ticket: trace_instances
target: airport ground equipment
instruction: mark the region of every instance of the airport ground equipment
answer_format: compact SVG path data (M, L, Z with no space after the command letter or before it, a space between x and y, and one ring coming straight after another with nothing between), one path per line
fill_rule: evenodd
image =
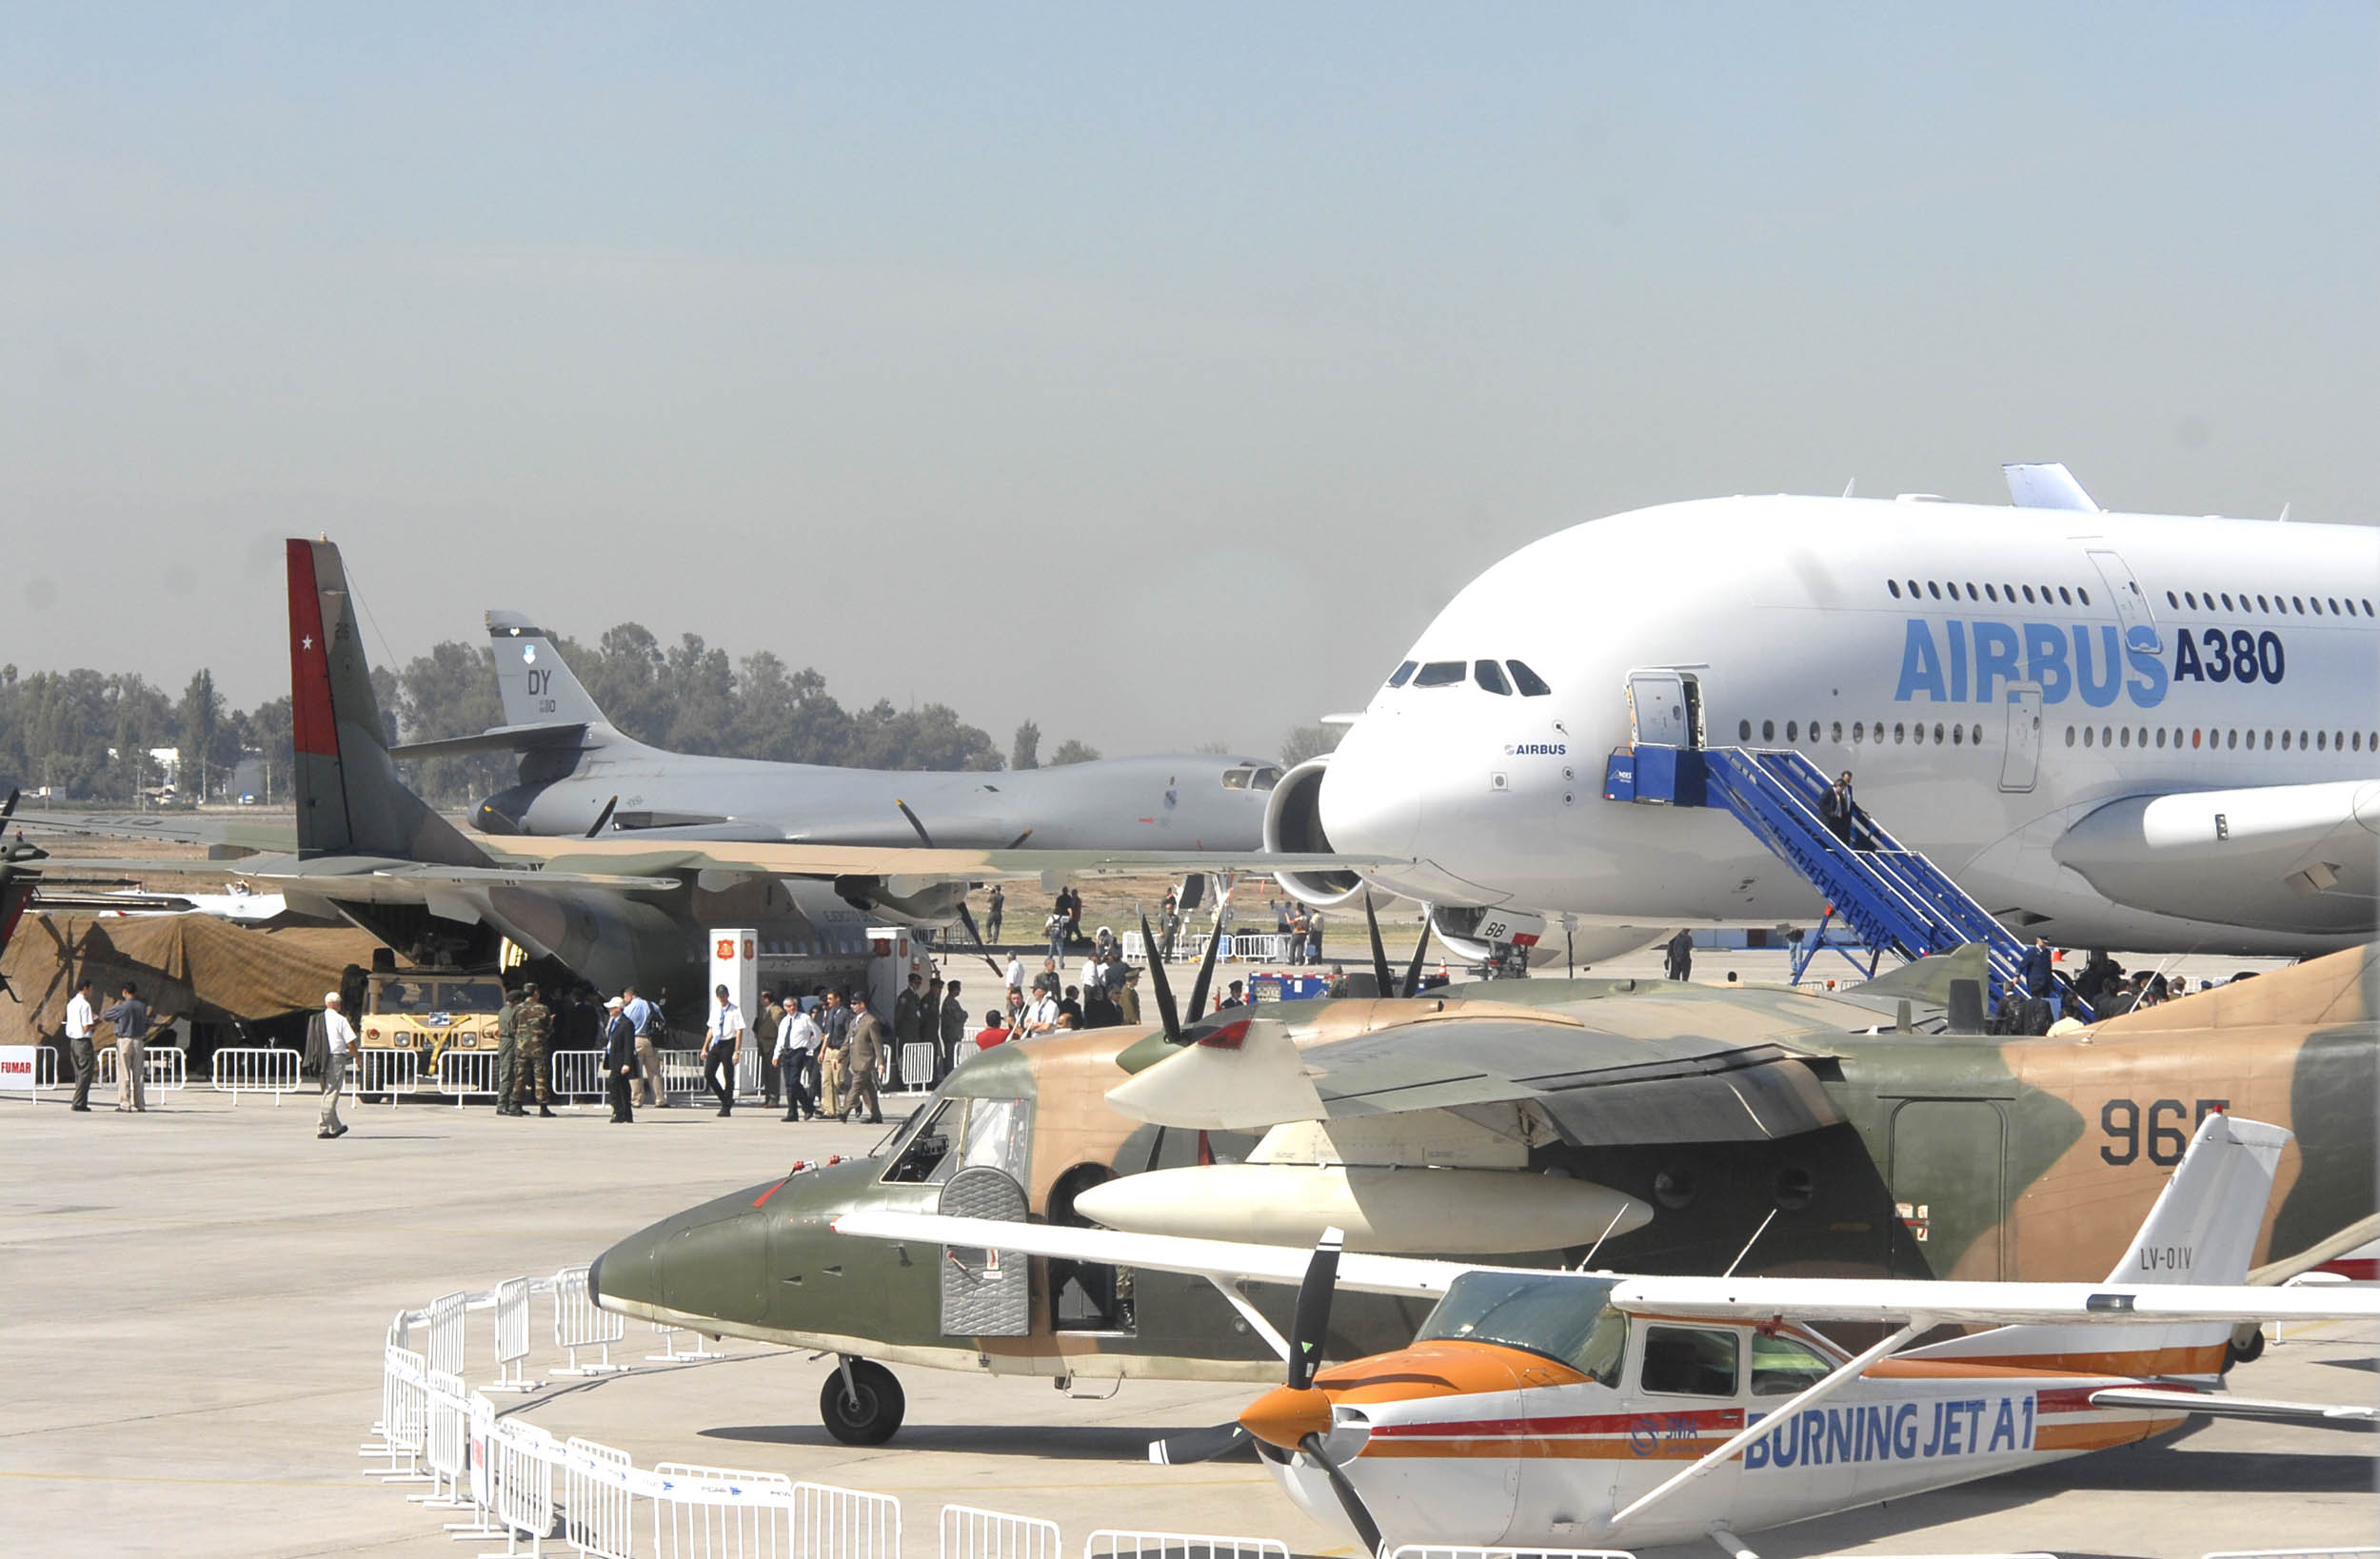
M1870 950L1869 977L1885 951L1912 960L1976 942L1985 944L1995 997L2015 991L2023 943L1927 857L1904 845L1864 811L1852 821L1849 839L1837 836L1822 819L1819 804L1831 782L1810 759L1794 749L1674 746L1639 742L1610 754L1603 791L1608 801L1725 809L1824 896L1828 919L1838 918L1854 928ZM1794 960L1796 979L1825 942L1824 921ZM2088 1020L2090 1010L2060 975L2066 1013Z

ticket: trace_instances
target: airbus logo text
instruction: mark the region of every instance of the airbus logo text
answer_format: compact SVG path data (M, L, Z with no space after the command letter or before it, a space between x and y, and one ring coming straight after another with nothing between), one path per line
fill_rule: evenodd
M2121 699L2144 710L2161 704L2172 684L2188 681L2278 684L2287 671L2285 645L2276 631L2176 630L2171 637L2171 665L2154 629L2137 623L2121 639L2115 625L1948 620L1937 625L1926 619L1909 619L1895 701L1990 704L2001 701L2005 683L2038 683L2044 704L2056 705L2075 697L2092 708L2109 707Z

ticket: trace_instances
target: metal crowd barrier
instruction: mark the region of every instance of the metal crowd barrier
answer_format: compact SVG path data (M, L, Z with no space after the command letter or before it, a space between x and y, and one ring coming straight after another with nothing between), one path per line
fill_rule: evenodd
M525 1362L529 1350L529 1280L517 1276L498 1284L492 1293L493 1323L492 1328L493 1352L498 1372L496 1379L481 1390L523 1393L540 1389L544 1382L526 1380L524 1375Z
M933 1042L910 1042L902 1046L900 1054L900 1070L902 1085L901 1092L911 1095L922 1095L932 1091L937 1066L938 1048Z
M232 1095L236 1106L242 1094L268 1094L277 1107L283 1095L302 1089L299 1052L292 1050L267 1048L227 1047L212 1052L209 1083L211 1091Z
M178 1092L186 1088L186 1055L181 1049L164 1046L145 1046L143 1070L145 1090L159 1092ZM113 1043L98 1048L95 1082L102 1087L117 1084L119 1052ZM54 1076L54 1054L45 1047L44 1054L51 1056Z
M652 1331L664 1340L664 1352L645 1355L646 1362L673 1363L696 1361L725 1357L725 1353L704 1349L701 1334L668 1322L651 1322ZM682 1335L694 1337L693 1346L681 1350L677 1340Z
M391 1109L400 1102L400 1092L411 1092L419 1086L419 1054L411 1049L360 1048L351 1049L344 1086L360 1107L367 1094L385 1094Z
M567 1515L565 1537L574 1550L605 1559L631 1559L633 1541L633 1496L628 1483L633 1465L625 1452L574 1436L565 1444L564 1503Z
M608 1346L625 1339L625 1316L598 1309L587 1294L587 1268L578 1266L556 1274L553 1290L553 1342L566 1352L567 1365L547 1371L552 1375L582 1376L624 1372L629 1367L609 1361ZM598 1349L599 1361L583 1365L577 1355L582 1348Z
M34 1080L31 1088L36 1092L55 1090L67 1085L59 1083L60 1059L58 1052L48 1044L39 1044L34 1053Z
M601 1098L605 1091L602 1070L603 1051L568 1050L549 1053L549 1081L552 1093L558 1097L573 1102Z
M425 1309L427 1340L424 1352L429 1370L458 1375L463 1368L465 1350L465 1312L469 1296L459 1292L435 1297Z
M1062 1539L1055 1522L962 1506L944 1506L941 1513L939 1551L942 1559L1061 1559Z
M439 1095L452 1096L459 1110L468 1095L492 1095L496 1090L498 1052L447 1049L440 1054L432 1085Z

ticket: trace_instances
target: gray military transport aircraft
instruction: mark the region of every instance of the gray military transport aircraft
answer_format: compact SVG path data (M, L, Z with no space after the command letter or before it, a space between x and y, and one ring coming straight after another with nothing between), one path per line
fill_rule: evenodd
M991 773L883 771L670 753L633 740L610 723L543 629L520 613L494 609L486 614L506 724L479 734L398 746L397 759L497 751L520 754L519 782L481 802L472 820L486 834L581 838L608 833L643 838L1000 849L1144 849L1254 854L1260 849L1265 803L1281 769L1259 759L1209 754L1171 754Z
M475 839L455 827L404 786L387 745L339 549L329 542L291 539L287 544L296 818L294 836L268 821L187 815L47 815L18 818L20 827L233 846L268 853L228 864L228 874L282 895L298 911L347 918L400 950L430 949L440 959L466 964L493 961L499 936L600 987L699 988L706 927L753 925L764 935L813 936L830 917L912 922L952 915L970 880L1220 870L1263 865L1259 853L1152 849L996 849L674 837L663 829L583 839ZM47 861L48 869L188 870L188 861ZM1375 858L1281 858L1319 870Z

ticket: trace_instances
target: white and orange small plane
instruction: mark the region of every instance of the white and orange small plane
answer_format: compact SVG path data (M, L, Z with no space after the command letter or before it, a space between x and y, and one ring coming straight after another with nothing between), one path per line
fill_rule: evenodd
M835 1227L846 1234L1191 1273L1213 1281L1287 1360L1288 1380L1226 1425L1181 1433L1150 1448L1158 1461L1201 1460L1251 1441L1298 1505L1378 1552L1386 1542L1560 1548L1675 1542L1749 1532L2146 1439L2205 1413L2370 1428L2380 1409L2241 1399L2220 1391L2225 1342L2238 1322L2380 1319L2380 1294L2364 1289L2246 1287L2244 1277L2288 1132L2274 1126L2210 1115L2124 1257L2102 1285L1662 1276L1498 1268L1342 1252L1334 1230L1316 1251L880 1211L846 1214ZM1414 1344L1395 1352L1319 1369L1332 1293L1340 1288L1437 1299ZM1246 1297L1248 1283L1300 1285L1286 1337ZM1882 1326L1881 1338L1854 1353L1815 1329L1819 1322ZM1943 1326L1990 1328L1906 1350L1911 1338Z

